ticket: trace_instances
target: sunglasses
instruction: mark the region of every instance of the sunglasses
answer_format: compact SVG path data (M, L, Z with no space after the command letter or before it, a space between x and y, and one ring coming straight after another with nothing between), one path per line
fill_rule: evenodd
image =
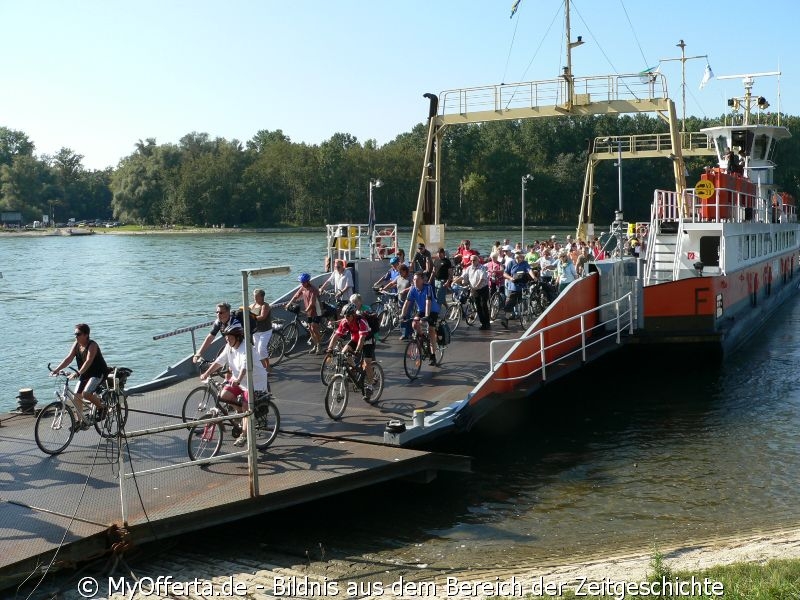
M74 335L75 337L79 337L79 336L83 335L83 332L75 332Z

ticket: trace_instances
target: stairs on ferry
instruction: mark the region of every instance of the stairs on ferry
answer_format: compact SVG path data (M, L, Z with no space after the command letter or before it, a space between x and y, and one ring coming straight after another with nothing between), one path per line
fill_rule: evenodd
M662 221L657 224L657 229L650 229L657 233L650 241L650 246L648 250L649 257L645 285L652 285L672 281L679 240L679 221Z

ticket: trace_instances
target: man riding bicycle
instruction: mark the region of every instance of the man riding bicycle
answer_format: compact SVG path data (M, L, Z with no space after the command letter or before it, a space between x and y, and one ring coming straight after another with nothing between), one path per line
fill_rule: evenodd
M358 308L354 303L348 303L342 310L343 317L339 322L338 326L329 343L326 353L331 354L339 339L349 335L350 339L343 349L344 352L357 354L361 352L363 357L362 364L365 374L365 382L371 382L373 378L373 369L372 364L375 358L375 342L368 322L358 314ZM365 397L368 401L373 391L371 383L365 383L364 390Z
M424 318L428 321L429 325L435 325L437 320L440 307L435 298L435 294L433 288L430 284L425 283L425 274L418 270L414 275L412 287L410 289L401 311L401 319L405 319L412 306L416 306L418 312L418 316L414 318L412 325L418 336L421 332L421 325L420 318ZM436 354L438 346L436 332L434 331L430 336L431 355L430 364L436 367Z
M201 374L200 380L205 382L207 378L227 364L230 371L228 380L219 397L224 402L237 405L239 396L243 398L242 407L246 409L248 398L246 383L242 388L242 383L247 375L247 360L245 350L247 345L243 343L244 337L244 329L238 321L233 320L222 332L226 340L226 346L206 371ZM253 360L253 389L256 394L268 390L268 378L266 370L260 361ZM247 419L244 417L242 424L242 434L235 440L234 445L243 447L247 440Z

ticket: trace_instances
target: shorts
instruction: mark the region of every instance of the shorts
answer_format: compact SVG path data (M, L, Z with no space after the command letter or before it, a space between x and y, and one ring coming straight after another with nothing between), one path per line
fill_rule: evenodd
M87 379L80 379L76 387L75 393L93 393L97 388L102 381L103 378L97 377L91 377Z
M375 359L375 344L371 342L366 342L362 347L362 352L363 358ZM354 352L357 345L351 341L346 345L350 350Z
M269 343L273 333L271 329L264 332L256 332L253 334L256 354L259 359L264 359L269 357Z
M243 404L247 404L247 389L242 387L237 384L226 384L223 389L224 392L228 392L232 394L235 398L241 396L243 397Z

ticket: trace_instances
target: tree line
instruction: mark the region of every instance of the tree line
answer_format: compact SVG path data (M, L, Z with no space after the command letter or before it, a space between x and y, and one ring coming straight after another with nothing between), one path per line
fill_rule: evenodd
M338 133L318 145L292 142L281 130L261 130L244 143L192 131L175 144L158 144L155 139L139 140L114 169L88 170L82 166L83 155L65 147L52 156L36 156L34 144L25 133L0 126L0 210L21 212L26 223L51 214L58 223L70 218L115 220L146 225L273 227L316 226L339 222L367 222L369 180L380 178L384 185L373 191L377 222L408 224L417 200L427 128L423 123L380 147L373 139L362 143L350 134ZM666 132L666 123L650 115L598 116L494 122L448 128L440 149L442 165L441 219L447 224L501 226L521 222L521 176L530 173L534 178L526 187L526 221L528 225L574 225L579 211L590 141L596 137ZM672 167L668 160L626 160L623 167L625 215L628 220L648 220L653 189L672 187ZM774 159L778 166L775 181L797 198L800 185L800 118L789 116L782 120L794 136L779 143ZM618 201L617 172L610 160L596 168L594 220L599 223L611 221ZM687 160L690 187L712 159L708 158ZM687 119L688 132L715 124L710 119Z

